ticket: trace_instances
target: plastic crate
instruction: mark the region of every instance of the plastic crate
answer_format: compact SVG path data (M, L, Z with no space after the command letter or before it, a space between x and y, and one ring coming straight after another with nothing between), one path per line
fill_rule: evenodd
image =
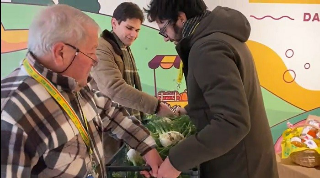
M129 161L127 160L126 155L127 150L125 145L123 145L119 150L112 158L108 164L106 166L107 174L107 178L143 178L143 176L141 176L139 172L142 171L149 171L152 169L148 166L135 166L131 165ZM200 178L200 175L198 169L194 169L182 172L180 178Z

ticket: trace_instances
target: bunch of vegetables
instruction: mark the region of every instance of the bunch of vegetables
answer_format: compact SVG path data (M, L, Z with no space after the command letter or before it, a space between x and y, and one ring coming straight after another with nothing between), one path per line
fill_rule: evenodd
M170 118L166 117L159 117L155 115L150 115L145 118L146 122L145 126L148 128L152 136L155 140L157 145L157 149L162 159L165 159L169 153L170 148L177 144L184 139L193 134L195 134L196 130L195 126L191 122L187 115ZM136 166L142 165L141 159L134 150L130 149L127 153L128 159Z
M159 153L163 160L166 158L169 153L170 148L171 148L189 136L195 134L196 130L195 126L191 122L188 116L184 115L185 116L179 116L171 118L163 117L159 117L155 115L149 115L143 120L146 126L155 140L157 145L156 149L157 149ZM124 165L143 166L145 163L143 159L138 152L133 149L127 147L123 153L126 154L127 159L123 160L120 160ZM111 177L118 178L128 177L133 178L142 178L144 177L138 173L140 172L114 172ZM182 175L178 178L188 178L190 176Z

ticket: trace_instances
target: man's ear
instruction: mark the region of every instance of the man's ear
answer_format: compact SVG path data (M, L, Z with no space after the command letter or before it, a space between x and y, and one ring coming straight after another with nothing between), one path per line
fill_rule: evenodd
M52 53L55 65L58 67L63 65L65 61L64 60L64 54L66 51L66 45L65 45L61 42L54 44L52 48Z
M178 22L184 24L187 20L186 14L183 12L179 12L178 15Z
M176 25L181 28L182 28L184 24L187 20L186 16L184 12L179 12L178 17L178 21L177 19Z
M111 21L112 29L116 29L114 28L119 24L117 20L114 18L112 18Z

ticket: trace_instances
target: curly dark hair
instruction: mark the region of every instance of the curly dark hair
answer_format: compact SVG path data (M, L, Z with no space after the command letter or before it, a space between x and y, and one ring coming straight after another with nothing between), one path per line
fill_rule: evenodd
M113 18L114 18L117 20L119 24L123 21L125 21L128 19L132 19L134 18L139 19L143 24L144 18L143 11L141 10L137 4L130 2L124 2L117 6L118 7L114 10L113 14Z
M186 15L187 19L189 19L199 15L203 14L207 7L203 0L151 0L150 4L148 5L148 9L144 8L144 10L147 14L147 18L149 22L153 22L157 19L161 21L166 20L170 20L174 22L176 22L178 19L179 12L184 12Z

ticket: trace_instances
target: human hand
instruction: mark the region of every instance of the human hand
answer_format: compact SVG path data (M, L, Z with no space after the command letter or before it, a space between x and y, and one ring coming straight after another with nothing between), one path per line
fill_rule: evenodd
M175 115L181 116L182 115L187 115L187 113L186 109L181 107L177 107L175 111Z
M158 170L158 173L157 178L175 178L179 176L181 172L175 169L170 162L169 158L167 157L164 162L163 162Z
M140 174L141 174L145 177L150 178L150 175L154 177L157 177L158 169L162 163L163 161L158 152L154 147L153 149L152 149L146 153L143 157L145 159L146 163L146 164L150 166L152 170L149 172L145 171L141 171Z
M159 110L156 114L161 117L169 116L173 116L174 114L174 113L169 106L168 106L162 102L161 101Z

